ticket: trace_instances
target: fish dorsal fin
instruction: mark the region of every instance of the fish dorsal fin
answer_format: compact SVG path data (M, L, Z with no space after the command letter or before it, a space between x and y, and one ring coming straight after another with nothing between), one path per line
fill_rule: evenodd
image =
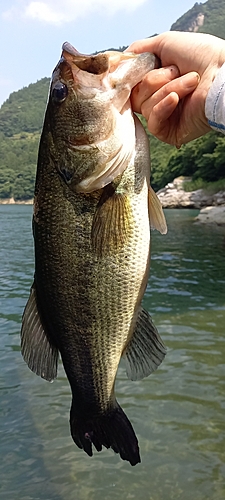
M127 194L123 194L117 193L111 184L106 186L101 197L95 214L93 219L91 237L93 249L97 255L102 256L118 252L132 234L133 220L133 216L130 198Z
M141 308L137 319L136 326L133 335L126 348L123 355L125 359L127 375L130 380L139 380L150 375L153 371L154 372L164 359L166 353L166 349L153 322L151 317L148 312Z
M55 379L57 375L58 353L58 349L52 345L50 343L48 339L39 314L37 304L36 288L34 283L31 288L30 295L23 314L21 333L21 352L25 361L30 369L35 373L45 379L51 381Z
M159 199L154 191L150 185L149 190L149 211L150 225L152 229L156 229L162 234L166 234L167 232L167 226L161 203Z

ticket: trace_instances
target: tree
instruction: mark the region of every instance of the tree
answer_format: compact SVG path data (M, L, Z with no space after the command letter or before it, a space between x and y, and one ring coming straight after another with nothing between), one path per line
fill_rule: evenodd
M35 165L29 165L31 166L26 166L23 171L23 172L18 174L15 180L13 189L14 195L14 199L17 200L25 200L33 198L35 181L35 172L36 168Z
M11 198L13 194L13 190L15 177L15 172L11 169L6 168L0 170L0 198Z

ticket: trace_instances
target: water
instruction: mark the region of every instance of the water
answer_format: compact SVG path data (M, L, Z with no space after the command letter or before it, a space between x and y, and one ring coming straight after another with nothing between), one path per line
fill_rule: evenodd
M21 315L28 296L33 274L33 245L31 233L31 206L0 206L0 432L0 499L5 500L176 500L224 500L225 496L225 267L225 229L192 225L195 211L167 211L169 231L165 237L152 232L152 251L151 276L143 304L151 313L163 339L169 350L164 362L155 374L139 382L131 382L126 377L123 365L119 367L116 388L117 398L132 422L138 437L141 450L142 463L133 468L122 460L110 450L106 450L90 458L73 444L69 430L70 389L61 365L58 378L52 385L31 373L20 356L19 337Z

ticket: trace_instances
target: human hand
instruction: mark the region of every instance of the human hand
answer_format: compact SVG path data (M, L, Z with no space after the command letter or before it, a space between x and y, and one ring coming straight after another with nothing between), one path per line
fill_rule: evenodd
M160 58L162 67L148 73L144 78L133 90L131 98L133 110L143 115L147 120L149 131L162 141L179 146L207 133L210 129L205 114L205 100L209 89L219 69L225 61L225 40L206 34L179 32L167 32L160 35L134 42L127 50L137 53L146 52L153 52Z

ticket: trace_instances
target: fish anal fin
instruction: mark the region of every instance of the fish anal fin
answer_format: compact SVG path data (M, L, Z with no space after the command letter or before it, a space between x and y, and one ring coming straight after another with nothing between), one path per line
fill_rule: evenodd
M37 298L35 285L35 281L31 288L30 295L23 314L21 333L21 352L25 361L30 369L35 373L45 379L51 381L55 379L57 375L58 353L58 349L50 343L48 338L39 313L37 303Z
M100 256L117 253L126 243L132 234L133 220L132 208L129 195L116 192L113 187L107 186L104 190L98 205L93 219L91 235L92 247L95 253Z
M166 353L166 349L162 341L149 313L142 308L141 307L137 320L135 329L133 335L125 349L123 356L125 359L127 375L130 380L139 380L150 375L150 374L156 370L163 360Z
M149 210L150 226L152 229L156 229L162 234L166 234L167 232L167 226L165 216L163 212L162 206L160 201L157 195L154 191L150 185L149 187Z

